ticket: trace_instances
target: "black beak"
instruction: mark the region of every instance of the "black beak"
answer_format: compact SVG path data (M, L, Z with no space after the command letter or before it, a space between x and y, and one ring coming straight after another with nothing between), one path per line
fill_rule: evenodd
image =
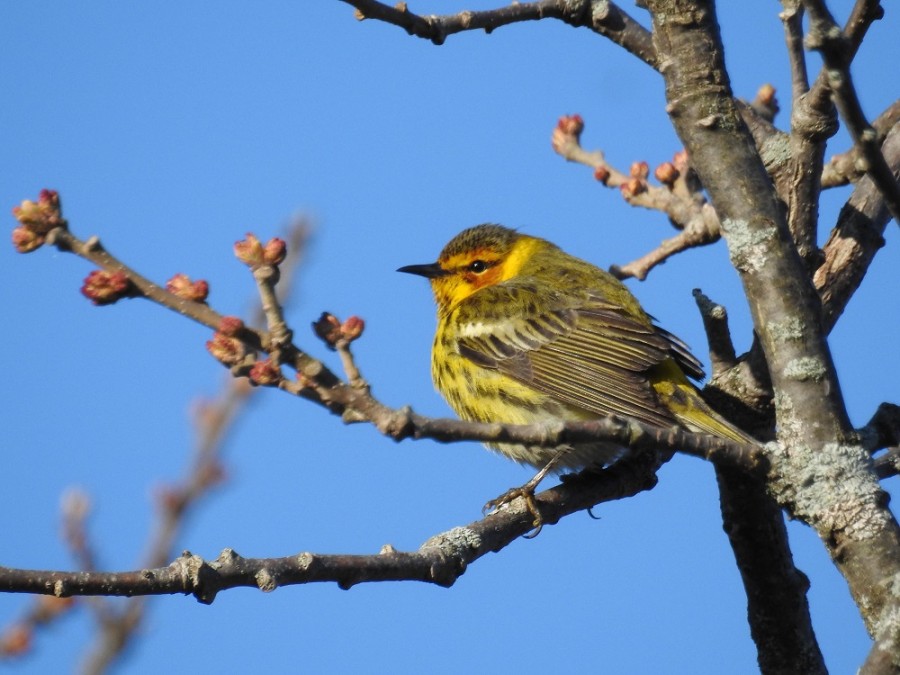
M413 274L430 279L437 278L449 274L446 270L442 269L438 263L432 263L428 264L411 265L402 267L397 270L399 272Z

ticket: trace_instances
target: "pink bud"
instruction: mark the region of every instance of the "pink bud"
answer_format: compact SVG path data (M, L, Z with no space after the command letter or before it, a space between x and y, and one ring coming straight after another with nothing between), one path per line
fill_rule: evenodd
M20 225L12 230L12 242L15 249L20 253L28 253L35 250L41 246L45 240L45 236L37 233L30 228L24 225Z
M621 185L620 188L623 197L627 198L636 196L646 191L647 187L646 182L642 179L633 177Z
M232 337L221 332L215 332L212 340L206 342L206 347L212 356L225 365L230 366L235 365L241 362L247 354L247 349L245 344L236 337Z
M223 316L219 323L218 332L230 337L237 336L245 327L244 322L239 317L231 316Z
M256 267L264 263L264 250L258 238L251 233L247 233L245 239L234 243L234 252L236 257L245 264L252 267Z
M594 178L601 183L606 186L610 177L610 171L606 167L602 166L597 166L594 171Z
M355 340L361 336L365 328L365 323L363 319L357 316L350 316L341 326L340 331L343 338L349 342Z
M630 175L635 178L646 179L649 174L649 166L647 162L643 161L636 161L631 164L630 171Z
M263 256L265 263L275 266L279 265L284 259L286 255L286 243L281 238L272 238L267 243L265 247Z
M205 302L208 296L209 288L208 283L204 280L199 280L193 283L188 276L182 273L178 273L168 280L166 284L166 289L171 293L183 299L198 302Z
M82 294L89 299L96 305L106 305L114 303L118 300L129 295L131 291L131 284L126 274L121 271L110 272L105 270L93 270L84 280L81 290Z
M258 385L269 386L276 384L283 378L277 363L273 362L271 358L267 358L256 362L252 367L249 373L249 377L252 382Z
M676 181L681 174L671 162L664 162L655 169L654 174L657 180L662 184L671 186Z

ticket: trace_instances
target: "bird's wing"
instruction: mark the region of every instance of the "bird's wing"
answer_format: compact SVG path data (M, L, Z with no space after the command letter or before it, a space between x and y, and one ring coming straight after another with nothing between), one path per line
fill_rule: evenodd
M574 302L569 296L542 297L538 303L532 289L497 285L479 291L479 303L468 306L464 303L458 308L459 350L461 355L479 365L502 373L568 404L599 415L616 414L633 417L653 425L670 426L676 419L658 399L648 378L648 371L669 359L674 359L689 374L702 376L702 367L680 340L653 325L649 319L642 320L599 297L587 295ZM521 310L513 320L483 309L496 303L501 307L515 306Z

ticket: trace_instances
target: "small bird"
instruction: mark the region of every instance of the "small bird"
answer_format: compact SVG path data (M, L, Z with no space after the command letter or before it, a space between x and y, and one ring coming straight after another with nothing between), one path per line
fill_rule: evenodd
M625 285L609 273L562 250L551 242L495 224L483 224L462 231L445 246L436 263L400 267L399 271L429 278L437 306L438 322L433 345L431 366L434 385L460 417L470 421L527 424L553 420L584 421L615 414L660 427L680 426L744 443L755 441L711 410L688 378L703 379L702 366L680 339L656 325ZM610 443L590 442L559 449L503 443L487 445L513 460L546 470L610 464L624 452Z

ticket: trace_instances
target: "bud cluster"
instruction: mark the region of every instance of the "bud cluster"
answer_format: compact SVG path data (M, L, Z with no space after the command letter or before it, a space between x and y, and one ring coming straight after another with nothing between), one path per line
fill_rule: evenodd
M93 270L84 280L80 292L94 304L99 306L112 304L122 298L132 296L133 288L127 275L123 271Z
M363 333L365 326L364 320L357 316L352 316L342 323L338 318L329 313L325 312L312 325L314 333L328 345L331 349L335 349L339 342L349 343L359 338Z
M248 377L253 384L264 386L269 386L277 384L283 377L277 362L270 358L259 360L253 365L249 372Z
M582 117L577 114L573 114L560 117L553 131L551 138L551 144L555 152L563 154L563 147L570 143L578 143L582 132L584 128L584 122Z
M199 280L192 282L188 276L182 273L177 273L166 282L166 289L171 293L183 299L198 302L205 302L208 296L209 290L208 282L204 280Z
M286 243L280 238L272 238L264 246L257 237L251 233L247 233L245 239L234 243L234 253L239 260L253 269L266 265L276 266L283 262L286 255Z
M12 231L12 242L17 251L21 253L28 253L38 248L45 243L46 237L50 231L58 227L66 227L66 222L62 215L61 203L57 191L45 189L40 192L38 201L24 200L19 206L13 207L12 212L20 224Z
M236 336L245 328L242 320L237 317L227 316L220 321L218 329L214 334L212 340L206 341L206 347L210 354L221 363L227 366L237 365L242 362L249 352L245 343Z

